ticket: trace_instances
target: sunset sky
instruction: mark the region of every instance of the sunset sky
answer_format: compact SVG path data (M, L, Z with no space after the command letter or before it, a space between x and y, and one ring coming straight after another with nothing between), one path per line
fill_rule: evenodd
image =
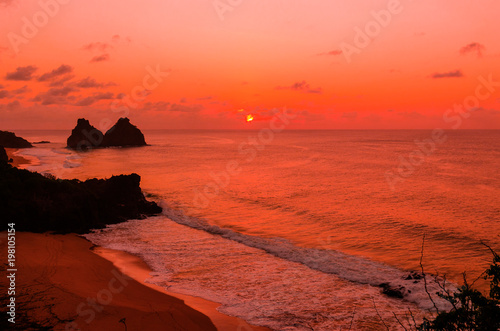
M124 1L107 0L0 0L0 130L36 129L71 129L79 117L87 118L102 131L124 114L142 129L254 129L266 127L273 112L285 108L297 115L290 125L290 129L400 129L421 128L500 129L500 4L497 0L467 1L435 0L355 0L351 1L287 0L167 0ZM249 113L255 119L246 123Z

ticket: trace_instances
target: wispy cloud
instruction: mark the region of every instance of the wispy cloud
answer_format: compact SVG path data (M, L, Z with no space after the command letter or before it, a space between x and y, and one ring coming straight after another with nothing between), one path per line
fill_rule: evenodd
M107 100L114 99L114 94L110 92L106 92L104 93L98 93L80 100L73 105L78 106L89 106L101 100Z
M37 80L41 82L52 80L66 74L72 73L74 68L68 65L62 65L56 69L53 70L40 76Z
M80 80L75 83L75 87L76 86L80 88L98 88L110 86L116 86L116 83L111 82L107 83L101 83L97 82L94 78L88 77L85 78Z
M79 90L70 86L60 88L52 88L45 92L39 94L30 100L34 102L39 102L43 105L64 104L71 104L75 98L75 96L71 96L70 94Z
M98 56L94 56L90 61L92 63L94 63L108 61L110 60L110 55L106 53Z
M21 107L20 102L17 100L15 100L7 104L0 104L0 110L5 110L10 111L15 110Z
M5 77L6 80L21 81L29 81L33 78L33 74L39 69L35 66L31 65L23 67L19 67L13 72L7 73Z
M315 93L319 94L322 93L322 89L318 87L319 88L311 88L309 84L305 81L301 81L293 84L290 86L286 86L284 87L280 86L276 87L276 89L281 90L290 90L303 92L308 93Z
M9 98L11 95L9 91L5 90L0 90L0 99Z
M478 57L482 57L484 50L485 52L486 47L480 43L474 42L462 47L459 51L459 53L462 55L466 55L470 53L475 53Z
M198 104L190 105L185 105L176 103L172 103L161 101L159 102L148 102L143 105L143 110L160 111L178 112L189 113L198 112L202 110L203 106Z
M464 76L461 70L456 70L454 71L438 73L435 73L431 75L431 78L435 79L446 78L459 78Z
M84 45L82 48L83 50L92 51L106 52L108 50L113 48L113 46L111 44L102 42L95 42Z
M22 87L12 91L12 93L16 95L23 94L30 92L31 92L31 88L30 90L27 85L26 85Z

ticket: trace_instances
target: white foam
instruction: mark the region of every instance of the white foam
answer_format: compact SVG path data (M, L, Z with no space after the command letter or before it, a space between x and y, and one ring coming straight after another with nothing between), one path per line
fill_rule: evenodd
M433 304L425 290L423 280L405 279L409 275L409 271L404 271L382 263L369 260L365 258L349 255L338 251L310 248L297 247L285 239L281 238L268 239L239 233L232 230L209 224L202 220L187 216L178 211L163 206L163 214L177 223L181 224L232 240L250 247L261 249L272 255L286 260L303 264L312 269L339 276L343 279L361 284L367 284L377 287L385 283L395 288L404 287L404 299L417 305L422 309L433 309ZM427 284L429 292L440 310L446 310L451 308L450 304L433 293L441 292L440 288L432 278L428 276Z
M276 330L331 330L349 327L354 309L356 313L352 329L375 329L381 324L374 308L375 303L386 323L392 327L398 326L391 312L402 314L411 308L418 321L422 316L422 312L411 303L381 295L380 288L344 280L335 275L312 269L305 265L277 257L262 250L228 239L176 223L165 217L160 216L143 220L134 220L109 226L105 229L89 234L85 237L100 246L126 251L140 256L154 271L148 282L165 287L170 291L204 298L222 304L219 310L226 314L240 317L253 324L266 326ZM274 245L280 245L281 240L276 240Z

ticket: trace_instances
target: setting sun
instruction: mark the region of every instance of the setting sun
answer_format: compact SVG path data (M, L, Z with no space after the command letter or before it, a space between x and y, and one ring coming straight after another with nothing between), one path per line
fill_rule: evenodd
M254 119L253 115L252 114L248 114L246 117L246 121L249 122L253 121Z

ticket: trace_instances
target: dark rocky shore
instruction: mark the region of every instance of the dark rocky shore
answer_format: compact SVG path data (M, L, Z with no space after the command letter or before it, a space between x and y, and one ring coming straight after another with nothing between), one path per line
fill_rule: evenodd
M108 179L92 179L82 182L78 180L60 180L46 177L38 173L18 169L0 160L0 208L4 221L0 230L6 230L6 223L16 223L16 230L21 231L41 232L52 231L59 233L87 233L90 229L103 228L107 224L119 223L131 219L136 219L159 213L163 210L154 202L147 201L140 188L140 176L136 174L115 176Z
M6 148L29 148L33 147L31 143L24 139L20 137L17 137L14 133L6 131L0 131L0 146L2 146Z
M83 182L78 180L64 180L49 178L38 173L13 167L5 161L5 156L0 159L0 210L2 220L1 231L7 230L7 223L15 223L18 231L42 232L51 231L58 233L86 233L91 229L102 228L109 224L119 223L131 219L138 219L159 213L163 210L155 202L147 201L140 188L140 176L136 174L114 176L108 179L90 179Z

